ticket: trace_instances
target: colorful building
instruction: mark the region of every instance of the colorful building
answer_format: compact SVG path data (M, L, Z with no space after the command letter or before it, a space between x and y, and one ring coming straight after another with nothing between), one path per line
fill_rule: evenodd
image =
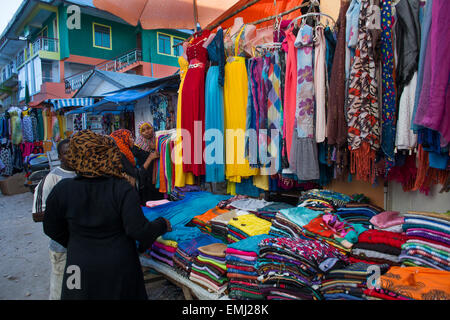
M95 70L129 73L154 78L169 76L178 70L178 56L182 54L182 46L176 46L192 33L187 30L143 30L140 26L134 27L117 17L95 8L92 4L92 0L74 0L70 1L58 0L25 0L21 5L1 36L0 41L0 97L3 107L11 105L23 105L28 102L29 106L36 107L51 99L71 98Z

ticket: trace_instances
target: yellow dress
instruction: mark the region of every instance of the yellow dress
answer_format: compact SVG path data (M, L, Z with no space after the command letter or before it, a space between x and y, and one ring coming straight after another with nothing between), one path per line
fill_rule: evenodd
M182 108L181 99L181 94L185 76L189 65L189 62L182 56L178 57L178 62L180 66L180 86L178 91L177 112L177 121L176 125L177 129L177 139L175 145L175 187L183 187L187 184L192 186L194 183L194 177L192 172L186 173L183 170L182 160L181 125L181 106Z
M241 49L243 40L242 37L245 27L243 27L237 35L235 39L227 33L225 39L225 45L227 56L227 62L225 66L224 99L225 136L226 150L226 160L225 171L226 179L231 183L240 183L242 177L249 177L258 174L258 169L251 168L247 159L245 159L245 140L246 118L248 87L248 79L243 49ZM229 191L235 188L231 184Z

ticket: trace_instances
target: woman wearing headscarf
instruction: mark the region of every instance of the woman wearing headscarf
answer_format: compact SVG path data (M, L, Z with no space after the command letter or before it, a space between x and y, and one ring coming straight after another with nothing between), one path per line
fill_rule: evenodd
M141 205L145 205L146 202L150 200L158 200L163 198L162 194L156 189L152 182L152 161L159 157L158 153L150 148L150 142L146 145L150 151L146 151L136 147L131 131L124 129L120 129L113 132L111 136L115 141L122 154L121 161L123 166L123 170L127 175L131 177L139 193Z
M43 225L45 234L67 248L67 261L64 274L61 299L79 299L83 300L98 299L147 299L143 276L138 254L149 248L157 237L171 230L170 222L163 218L159 218L151 222L146 219L139 204L139 195L124 177L120 151L112 138L100 135L88 130L84 130L74 135L71 139L67 156L68 164L78 173L76 178L62 180L53 188L47 199Z

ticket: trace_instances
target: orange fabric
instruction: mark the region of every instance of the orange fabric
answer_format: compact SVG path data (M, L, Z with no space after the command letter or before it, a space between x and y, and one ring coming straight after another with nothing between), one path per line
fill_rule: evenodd
M391 267L388 272L380 277L380 284L382 288L416 300L450 300L450 272L430 268L420 267Z
M222 28L225 29L232 26L236 17L242 17L245 23L249 23L274 15L282 13L302 4L304 0L277 0L274 7L274 0L260 0L260 1L245 9L221 24ZM228 16L235 11L254 0L241 0L226 11L206 27L213 25ZM282 17L285 20L292 19L300 15L300 9ZM273 20L256 25L257 30L274 24L275 20Z
M164 164L163 156L164 155L160 154L159 178L160 184L159 192L163 193L167 193L167 189L165 175L164 167L163 162Z
M204 213L200 215L194 217L194 219L197 219L205 223L205 224L211 220L212 219L220 215L230 211L231 210L223 209L218 208L220 207L216 207L212 209L211 209Z
M148 29L171 28L169 29L184 28L193 29L194 25L194 0L127 0L125 7L124 2L115 0L92 0L95 7L113 14L121 18L132 25L136 26L140 22L143 29ZM237 2L239 0L196 0L197 6L198 23L203 27Z

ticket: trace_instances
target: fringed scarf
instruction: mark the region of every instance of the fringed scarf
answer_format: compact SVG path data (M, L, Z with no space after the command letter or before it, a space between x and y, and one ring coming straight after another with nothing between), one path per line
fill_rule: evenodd
M153 135L152 139L147 139L142 136L142 129L144 126L148 126L152 127L152 126L149 122L145 122L143 121L139 123L138 127L139 137L136 139L135 144L137 147L145 151L150 152L153 148L154 150L155 142L155 138Z
M114 139L117 145L120 150L130 162L133 166L136 166L136 164L134 156L131 151L130 141L130 137L132 137L132 132L126 129L120 129L115 131L110 135L113 139Z
M349 82L348 107L347 113L348 119L348 142L351 159L351 173L355 175L357 180L362 180L374 183L376 178L375 161L376 153L380 146L380 131L379 116L378 93L378 87L376 79L376 71L373 50L372 35L370 31L367 27L367 22L372 18L368 0L362 0L362 3L359 20L359 29L358 44L356 50L353 64L351 70Z

